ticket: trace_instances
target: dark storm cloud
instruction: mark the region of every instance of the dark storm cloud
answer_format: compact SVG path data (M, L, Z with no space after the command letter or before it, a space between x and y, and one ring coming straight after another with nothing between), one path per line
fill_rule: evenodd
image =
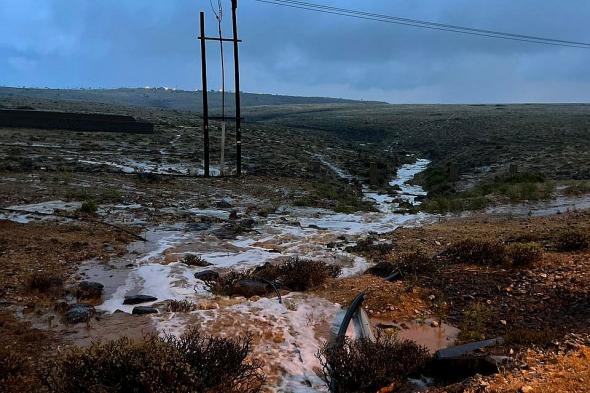
M241 34L245 41L241 50L243 90L287 94L335 96L405 102L589 101L590 95L589 50L564 48L497 40L439 32L278 7L249 0L241 0L239 9ZM198 10L205 9L209 15L209 34L214 34L214 23L207 0L101 0L0 0L0 84L18 86L82 87L165 86L193 89L199 85L198 45L196 41ZM316 0L320 3L412 18L519 33L590 42L590 2L582 0L559 2L552 0L445 0L365 0ZM208 47L212 88L219 88L218 48L213 43ZM225 23L226 34L231 34L230 24ZM227 45L228 62L232 51ZM228 84L233 83L228 71Z

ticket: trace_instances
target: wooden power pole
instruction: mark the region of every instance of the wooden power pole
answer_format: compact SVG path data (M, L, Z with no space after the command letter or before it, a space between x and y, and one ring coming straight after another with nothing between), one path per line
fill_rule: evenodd
M204 12L200 11L200 29L201 51L202 73L202 90L203 96L202 100L203 104L203 124L204 146L204 176L209 178L209 164L210 166L209 157L209 126L208 107L207 84L207 80L206 47Z
M203 104L203 122L204 144L204 176L209 177L209 121L207 93L206 44L206 40L219 41L223 42L228 41L233 42L234 48L235 77L236 131L236 150L237 154L236 171L237 176L241 176L241 121L239 75L238 44L242 41L238 39L237 30L237 0L232 0L233 38L213 37L209 37L205 36L204 12L200 11L200 37L198 37L201 42ZM221 118L225 122L225 115Z
M232 0L232 18L233 34L234 56L235 82L235 103L236 107L235 111L236 121L236 153L237 157L236 172L237 177L241 175L241 117L240 94L239 60L238 46L237 17L237 0Z

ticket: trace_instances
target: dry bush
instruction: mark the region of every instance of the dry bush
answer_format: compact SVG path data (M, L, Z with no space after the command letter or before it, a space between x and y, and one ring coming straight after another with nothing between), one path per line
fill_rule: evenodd
M212 265L200 256L195 254L188 254L183 257L182 262L190 266L206 267Z
M167 305L167 311L170 312L189 312L193 311L197 309L197 305L194 303L187 300L171 300Z
M318 354L324 375L331 392L340 393L375 392L381 388L394 383L399 383L425 366L430 358L428 350L410 341L400 341L393 338L385 339L381 338L376 343L366 339L354 340L346 340L342 347L332 343L326 344Z
M404 252L396 256L393 261L386 261L378 263L365 271L366 274L370 274L381 277L386 277L398 271L402 276L414 276L433 273L442 267L441 263L437 265L434 259L421 250L414 250L416 251Z
M264 282L261 279L273 282L279 287L294 291L304 291L322 284L329 278L335 278L340 274L341 268L335 265L331 265L321 261L304 260L297 258L292 258L277 264L265 263L264 265L242 272L231 272L214 281L204 282L213 294L230 296L235 293L235 289L239 281L244 280L250 280ZM274 290L268 284L268 293Z
M207 337L201 336L196 329L192 328L180 338L170 335L162 337L156 335L146 336L142 341L132 341L128 337L104 343L93 343L90 347L84 348L77 347L58 354L57 358L52 362L46 382L51 392L62 393L117 392L184 392L212 392L245 393L258 392L264 380L259 363L246 363L245 359L251 351L251 338L238 338L234 339Z
M556 236L555 242L555 246L558 251L570 252L573 251L582 251L586 250L590 248L590 235L587 233L580 230L568 230L560 233Z
M465 239L452 244L446 249L445 253L450 260L460 263L470 263L482 265L501 265L509 263L509 257L506 247L501 243L495 241L491 241L470 239Z
M543 248L539 244L535 243L515 243L508 246L508 254L512 264L512 266L519 267L526 267L531 266L542 259L543 255Z
M0 385L8 384L20 375L25 365L25 360L19 352L13 348L2 346L0 349ZM0 391L2 391L1 387Z
M251 279L248 271L244 272L236 272L232 271L227 274L223 275L216 279L211 281L204 281L205 284L210 292L216 295L226 296L230 296L235 293L235 289L237 284L240 280L244 280Z
M62 276L60 274L53 272L49 272L37 271L39 272L34 272L29 275L26 280L26 284L27 288L31 290L35 290L42 293L49 293L50 291L57 290L63 288L64 281Z
M307 260L296 258L292 258L275 265L268 263L254 269L251 273L252 276L263 278L267 280L276 282L282 287L294 291L304 291L322 284L329 278L336 278L341 272L341 268L335 265L331 265L321 261Z
M373 255L378 256L382 256L387 254L391 252L394 248L393 244L376 242L374 237L369 237L357 241L356 245L347 247L346 250L347 252L356 253L361 253Z

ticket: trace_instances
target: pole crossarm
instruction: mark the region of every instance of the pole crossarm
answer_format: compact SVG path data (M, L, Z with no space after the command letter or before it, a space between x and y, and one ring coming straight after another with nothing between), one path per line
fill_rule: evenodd
M208 40L215 41L234 42L242 42L241 38L237 40L233 38L221 38L221 39L218 37L205 37L199 36L198 39L201 40Z

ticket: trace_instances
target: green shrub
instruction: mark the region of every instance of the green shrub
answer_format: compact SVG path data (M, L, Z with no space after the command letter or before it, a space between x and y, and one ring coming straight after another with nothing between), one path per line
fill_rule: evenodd
M587 250L590 246L590 237L587 233L580 230L568 230L560 233L556 236L555 243L556 249L559 251L569 252L572 251L582 251Z
M88 200L83 202L79 210L81 213L90 214L96 214L98 208L97 203L93 200Z
M391 339L381 339L376 342L364 339L356 340L348 340L341 346L331 343L326 344L318 354L324 375L331 392L338 393L376 392L380 389L393 383L399 383L405 381L407 377L419 371L427 362L430 358L428 350L410 341L402 341Z
M463 313L463 317L459 325L460 332L459 335L459 340L465 342L482 340L486 338L486 327L491 315L489 308L482 302L477 301L469 305Z
M218 338L201 336L196 328L191 328L180 338L170 335L162 337L155 335L146 336L142 341L133 341L126 337L105 343L96 342L85 348L78 347L61 352L51 364L47 382L50 391L57 393L123 392L160 392L164 393L197 392L219 392L242 393L258 392L264 380L258 363L244 362L251 350L251 340L247 338Z
M492 241L469 239L465 239L452 244L452 245L447 248L445 253L449 259L455 262L462 263L470 263L482 265L500 265L509 263L509 257L506 247L501 243Z
M509 257L513 266L518 267L525 267L530 266L537 262L541 260L543 256L543 248L539 244L535 243L515 243L508 246L508 251Z

